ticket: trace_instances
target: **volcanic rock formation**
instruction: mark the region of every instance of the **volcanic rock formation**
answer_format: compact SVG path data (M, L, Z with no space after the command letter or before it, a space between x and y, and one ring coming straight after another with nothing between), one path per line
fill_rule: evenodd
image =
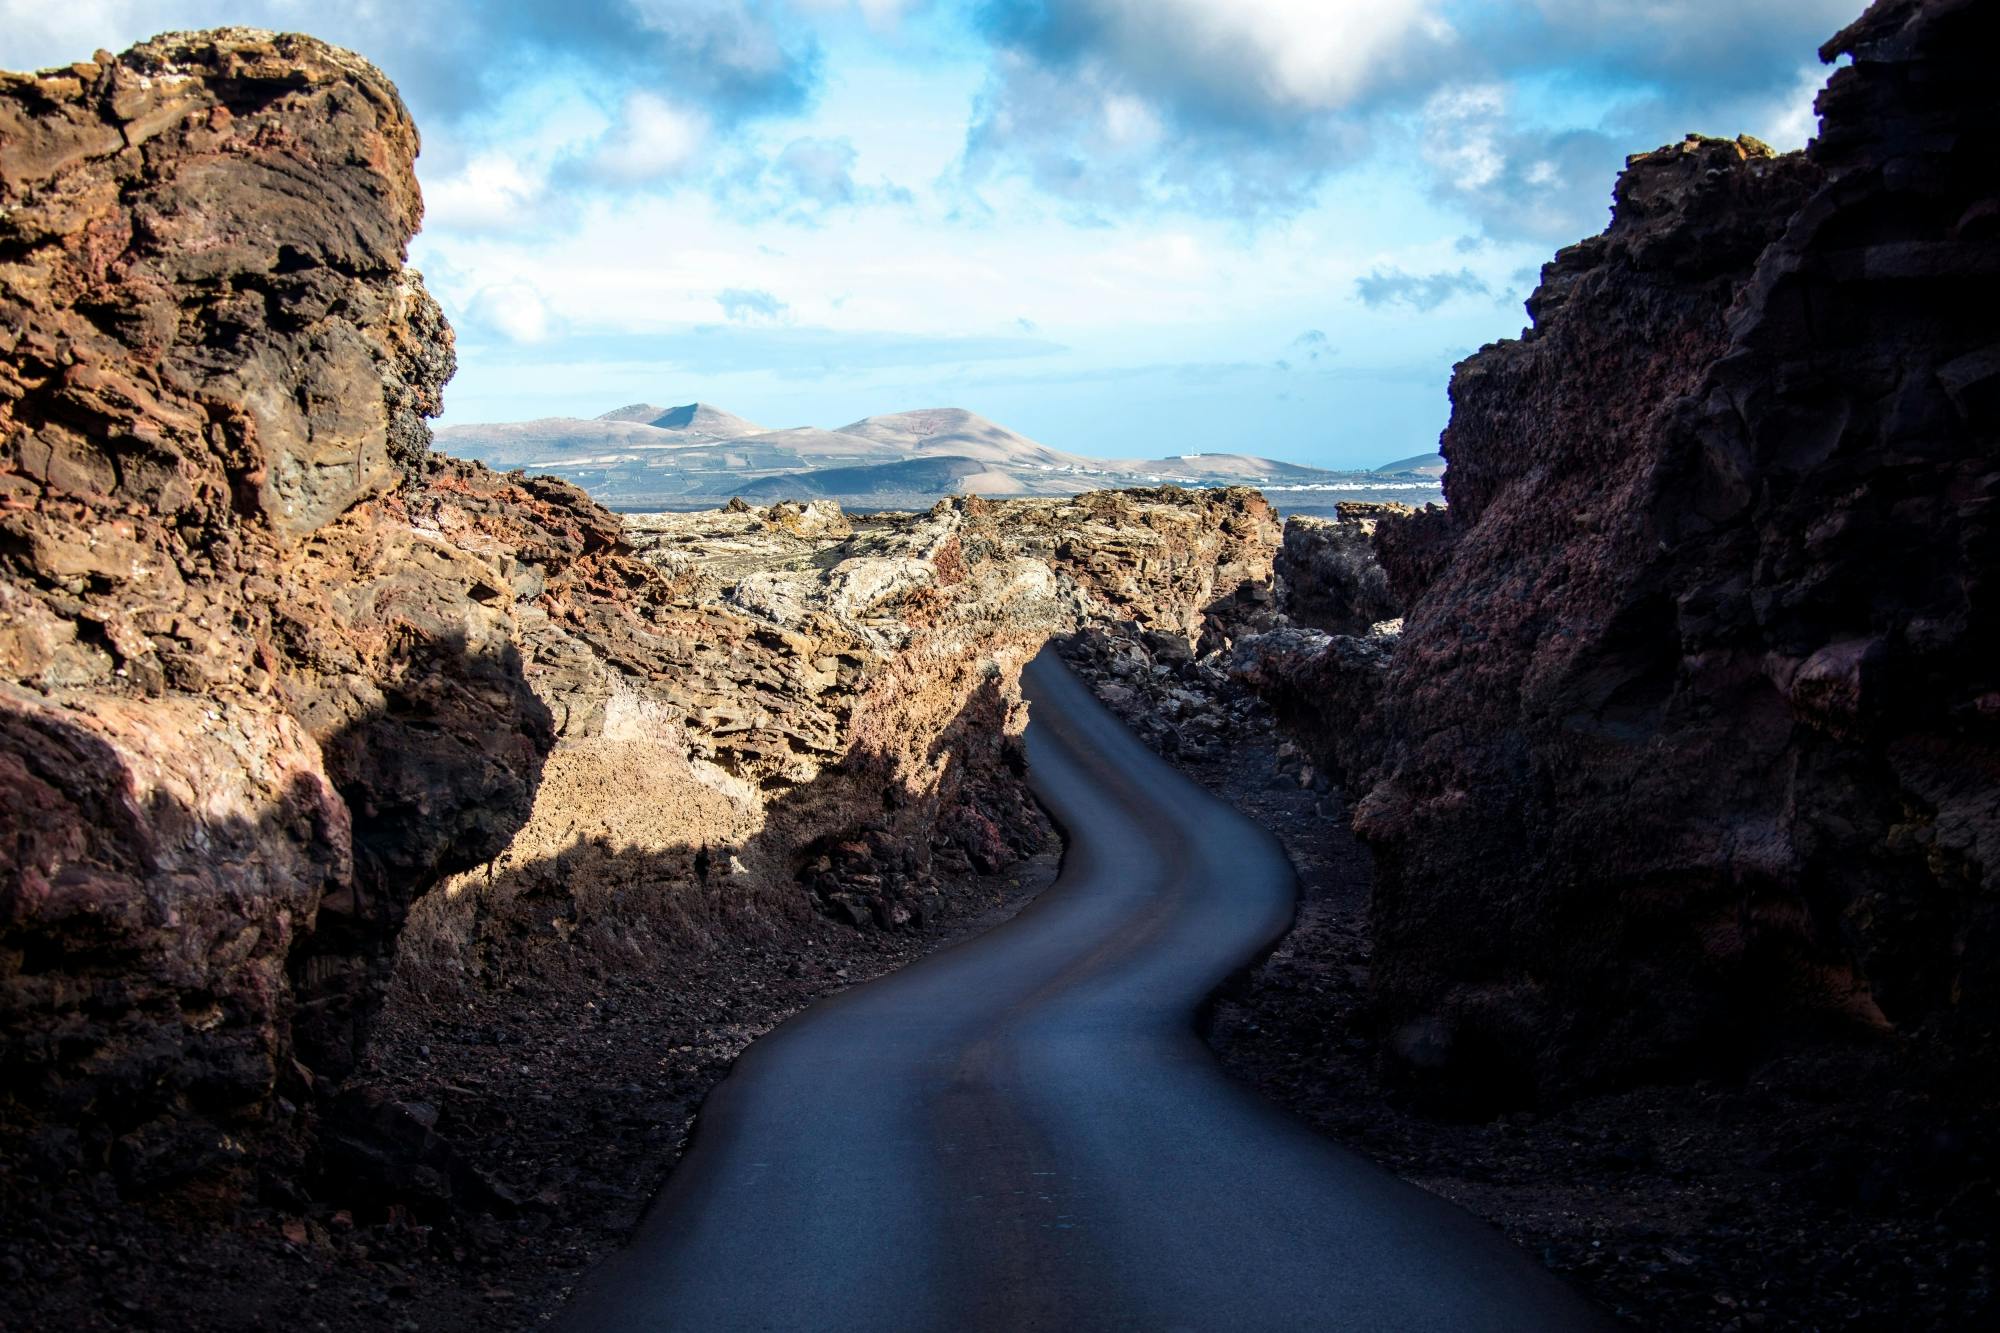
M1095 621L1141 623L1188 646L1214 634L1233 608L1267 598L1277 522L1254 491L1092 493L1070 501L945 501L919 517L851 521L829 502L628 518L624 525L554 478L515 481L471 464L443 460L420 502L420 520L458 545L507 551L536 564L537 587L518 586L526 677L557 720L559 735L529 821L500 856L454 879L422 906L403 949L411 986L502 978L519 966L548 971L693 942L768 938L807 911L846 925L894 930L925 925L954 875L999 870L1041 843L1047 827L1020 782L1018 671L1049 637ZM602 526L607 544L572 564L567 540L536 529L552 514L570 522L587 509Z
M1557 255L1528 306L1536 327L1459 365L1444 439L1449 505L1380 524L1375 547L1406 612L1400 640L1300 639L1252 644L1240 665L1247 678L1334 723L1321 734L1350 780L1354 824L1377 859L1375 992L1399 1055L1420 1076L1478 1104L1532 1099L1666 1069L1726 1067L1773 1028L1821 1015L1875 1030L1928 1031L1982 1050L2000 1013L2000 688L1992 505L2000 479L2000 354L1989 313L2000 296L2000 107L1981 55L2000 37L2000 12L1975 0L1882 0L1821 52L1854 57L1821 95L1822 133L1806 153L1778 156L1751 140L1696 139L1630 160L1607 232Z
M546 713L521 681L506 614L481 602L487 562L425 540L403 521L398 490L421 471L441 387L453 368L451 334L402 253L419 220L415 129L391 85L361 60L307 39L229 30L159 38L120 56L0 82L0 592L6 835L0 838L0 1010L10 1119L58 1112L64 1136L45 1143L57 1167L110 1161L131 1188L241 1157L283 1082L298 1095L307 1069L337 1075L352 1059L407 901L437 875L493 853L525 814L536 768L552 739Z
M1346 503L1337 505L1334 520L1296 515L1287 521L1274 569L1287 615L1298 624L1337 634L1366 634L1373 625L1396 618L1401 605L1374 551L1374 538L1380 520L1408 515L1411 508L1398 503Z

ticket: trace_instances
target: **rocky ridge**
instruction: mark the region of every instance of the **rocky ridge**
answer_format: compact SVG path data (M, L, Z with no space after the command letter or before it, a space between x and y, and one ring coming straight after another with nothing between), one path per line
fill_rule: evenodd
M361 60L307 39L229 30L163 37L127 52L0 84L0 337L0 604L4 606L6 836L0 954L10 1123L53 1116L34 1151L49 1170L109 1165L126 1189L150 1190L245 1162L261 1129L310 1092L312 1072L335 1075L350 1061L402 907L426 881L498 848L523 809L551 735L546 715L520 681L505 618L473 595L491 577L484 562L421 540L400 521L400 490L423 470L424 424L453 365L450 332L401 254L419 219L414 128L391 86ZM432 817L399 820L416 802Z
M855 929L918 929L937 916L953 878L999 871L1042 844L1048 827L1020 784L1018 671L1050 637L1101 621L1140 622L1185 644L1198 643L1237 608L1267 597L1278 523L1254 491L1089 493L1070 502L946 500L921 516L852 520L826 501L626 519L618 582L658 599L635 619L574 596L562 574L535 593L521 633L527 679L555 718L559 735L529 819L500 857L448 881L424 906L404 943L404 971L430 989L445 975L502 974L527 946L543 969L728 939L771 939L812 911ZM461 542L535 555L507 480L470 464L447 463L425 495L430 520ZM544 494L570 489L550 478L532 481Z
M1494 1222L1623 1317L1656 1328L1979 1326L1994 1310L1992 1235L2000 1210L1992 1088L1995 763L1991 511L1999 471L1990 330L1978 323L1999 270L1990 171L2000 111L1971 54L1995 36L1990 5L1879 2L1821 53L1854 58L1822 95L1823 132L1807 153L1777 156L1753 141L1697 138L1631 159L1608 232L1556 256L1530 306L1536 327L1467 360L1454 377L1446 508L1288 525L1272 612L1212 660L1182 664L1128 634L1077 658L1137 729L1274 828L1300 864L1306 893L1293 935L1218 999L1210 1037L1234 1070L1344 1141ZM1194 684L1192 714L1235 727L1233 747L1182 749L1158 720L1164 700Z

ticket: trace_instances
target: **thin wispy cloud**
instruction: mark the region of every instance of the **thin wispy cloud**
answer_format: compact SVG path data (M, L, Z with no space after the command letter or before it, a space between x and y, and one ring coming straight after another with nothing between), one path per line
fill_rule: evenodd
M788 306L769 292L758 290L731 288L718 293L716 300L727 318L733 321L746 322L757 320L774 321L779 319L787 312Z
M1490 295L1490 289L1485 281L1469 269L1462 268L1454 272L1415 274L1392 268L1375 270L1355 281L1356 293L1363 304L1372 308L1400 305L1422 312L1430 311L1458 297Z

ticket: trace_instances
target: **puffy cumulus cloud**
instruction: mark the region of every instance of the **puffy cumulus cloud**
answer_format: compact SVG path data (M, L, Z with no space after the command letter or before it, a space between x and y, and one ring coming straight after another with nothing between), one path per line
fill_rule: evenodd
M1414 131L1438 197L1461 208L1495 237L1541 241L1594 228L1623 155L1675 140L1686 130L1757 134L1795 148L1810 131L1815 49L1860 7L1862 0L1788 0L1783 5L1704 0L984 0L974 8L978 30L996 49L967 137L961 177L976 189L1003 177L1021 178L1085 211L1167 207L1220 208L1244 217L1286 214L1309 205L1328 176L1379 148L1404 149Z
M546 183L541 173L529 170L516 156L489 151L471 157L459 170L427 183L425 190L425 213L428 224L476 231L521 229L538 222L545 197Z
M1282 125L1305 113L1349 108L1386 88L1435 72L1454 34L1433 0L1066 0L989 0L980 13L985 31L1001 45L1045 65L1068 70L1095 70L1170 113L1182 124Z
M539 290L527 282L511 282L483 287L475 293L456 322L474 337L496 337L506 342L525 345L541 344L558 331L559 323Z
M777 322L787 313L789 306L770 292L758 289L730 288L717 293L716 300L726 318L736 322Z
M1538 15L1574 25L1576 41L1620 18L1658 39L1650 45L1621 30L1623 57L1611 39L1571 58L1553 47L1538 52L1549 68L1439 90L1426 100L1417 121L1420 154L1432 194L1475 220L1484 239L1559 243L1599 230L1606 222L1613 183L1627 156L1677 142L1687 133L1753 134L1783 151L1802 147L1818 127L1813 103L1828 74L1812 55L1816 42L1836 25L1759 12L1756 6L1727 7L1696 0L1622 7L1585 0L1531 0ZM1802 8L1824 15L1846 9L1806 0ZM1562 100L1582 92L1588 113Z
M1432 192L1474 218L1488 235L1562 243L1602 228L1613 182L1626 149L1600 129L1551 129L1521 125L1512 114L1512 99L1505 86L1491 84L1445 90L1428 99L1421 113L1421 160L1429 170Z
M1423 312L1428 312L1458 297L1491 295L1487 283L1469 269L1421 274L1414 274L1395 267L1379 267L1356 281L1357 295L1364 305L1374 309L1399 304Z
M959 166L958 180L976 190L1004 178L1024 178L1040 191L1072 205L1079 220L1093 220L1101 209L1124 211L1165 206L1256 218L1294 210L1334 165L1355 160L1366 147L1366 135L1338 117L1307 117L1287 136L1271 137L1244 126L1217 122L1194 130L1176 120L1171 108L1134 94L1112 69L1099 64L1061 70L1011 52L1001 52L994 76L980 95Z
M1453 34L1430 0L1010 0L990 0L977 11L981 31L998 47L992 74L978 101L963 160L964 178L974 186L1013 173L1079 205L1126 207L1166 203L1258 214L1294 209L1329 169L1356 156L1367 143L1358 114L1376 99L1391 98L1437 74Z
M611 128L578 158L578 167L585 175L614 185L640 185L659 182L685 170L708 138L709 123L704 115L645 90L627 95Z
M1788 95L1780 94L1772 98L1769 114L1761 125L1751 131L1781 150L1802 146L1818 132L1819 123L1816 107L1817 96L1825 84L1827 73L1822 67L1812 65L1801 68Z
M1512 0L1504 5L1465 0L1451 14L1469 48L1479 51L1485 73L1474 86L1443 88L1426 101L1421 118L1422 152L1437 196L1463 209L1493 238L1559 242L1602 228L1615 176L1628 155L1678 141L1686 132L1757 135L1783 150L1801 147L1818 126L1811 105L1827 74L1816 58L1817 47L1863 8L1861 0L1787 0L1782 4L1747 4L1739 0ZM1536 93L1570 99L1566 114L1528 114Z

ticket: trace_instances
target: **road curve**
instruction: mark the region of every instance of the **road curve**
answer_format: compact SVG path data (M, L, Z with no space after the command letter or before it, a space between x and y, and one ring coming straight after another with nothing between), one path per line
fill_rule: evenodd
M1154 757L1047 652L1027 669L1029 778L1070 839L1058 882L1009 924L818 1004L752 1045L704 1104L695 1141L627 1250L594 1274L563 1322L568 1330L1221 1329L1562 1329L1603 1327L1601 1316L1484 1224L1323 1139L1224 1075L1195 1033L1194 1014L1206 995L1285 930L1296 890L1290 863L1270 835Z

